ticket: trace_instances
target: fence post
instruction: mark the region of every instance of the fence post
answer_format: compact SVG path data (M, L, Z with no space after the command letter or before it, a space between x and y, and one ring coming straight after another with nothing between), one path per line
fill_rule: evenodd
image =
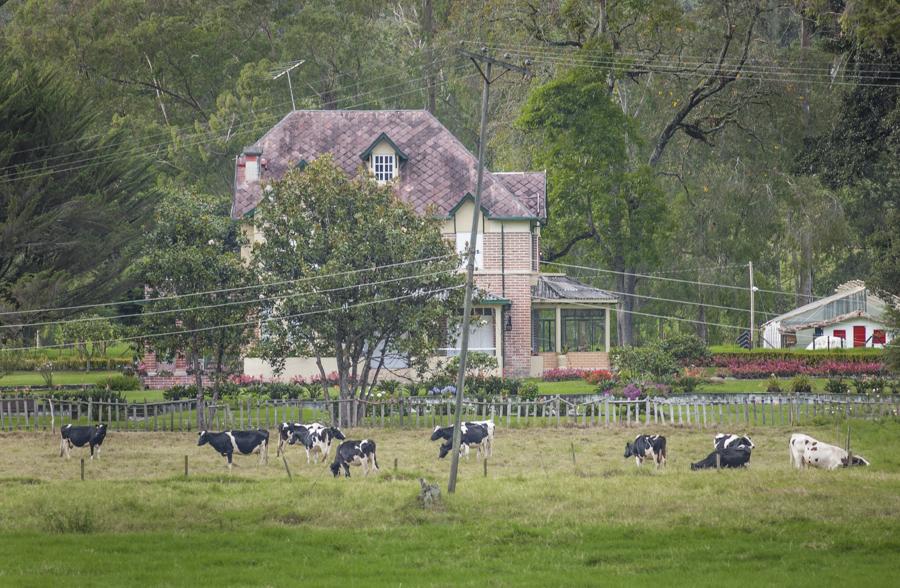
M85 477L85 462L83 456L80 460L80 473L81 481L84 481Z
M645 424L648 425L650 424L650 417L651 419L650 410L650 400L649 396L646 400L645 413Z
M189 474L188 455L184 455L184 474L185 478L187 478Z
M556 398L556 426L559 427L560 425L560 398L558 395Z

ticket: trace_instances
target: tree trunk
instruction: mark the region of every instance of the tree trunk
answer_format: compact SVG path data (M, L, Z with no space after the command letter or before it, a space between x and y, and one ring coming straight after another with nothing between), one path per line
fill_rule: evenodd
M195 384L197 389L196 396L196 404L197 426L198 430L206 430L205 405L203 397L202 376L199 367L199 354L195 352L192 352L192 365L194 370L195 380Z
M813 279L813 256L812 252L811 237L808 230L803 230L801 237L801 243L799 261L799 280L797 294L797 305L800 306L807 304L812 301Z
M706 343L708 343L708 329L706 313L706 307L702 304L698 306L696 330L697 336Z
M633 295L636 291L636 284L637 280L633 273L634 269L625 269L624 273L617 274L616 281L617 290L622 293L619 306L621 312L617 312L617 338L619 346L634 346L634 341L633 330L634 322L632 313L635 309L635 298Z
M426 102L425 107L428 112L434 114L436 109L436 87L433 38L434 29L433 26L433 4L432 0L424 0L424 4L422 14L422 31L424 43L424 49L426 80Z

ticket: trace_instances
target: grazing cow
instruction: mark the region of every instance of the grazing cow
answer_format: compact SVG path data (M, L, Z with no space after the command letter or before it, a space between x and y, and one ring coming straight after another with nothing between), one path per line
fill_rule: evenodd
M489 437L488 428L484 425L467 422L461 424L460 454L465 456L468 460L470 447L477 450L476 457L481 456L485 449L486 443ZM437 426L434 430L430 440L445 439L445 443L441 445L439 452L439 458L444 458L452 449L453 436L454 426L442 427Z
M749 436L743 436L732 434L717 434L714 439L714 447L715 451L721 451L727 448L734 447L745 447L752 450L755 446Z
M803 460L806 465L829 470L833 470L840 467L859 466L868 466L869 462L861 456L853 455L851 464L848 452L842 448L819 441L814 441L804 446Z
M198 435L198 446L208 444L226 459L228 468L231 469L233 464L233 453L238 452L244 455L259 453L259 464L267 463L267 457L269 434L267 430L261 430L237 431L226 431L217 433L205 431L201 431Z
M90 445L90 457L92 461L95 456L99 459L101 446L106 435L107 429L106 425L101 423L96 426L74 426L69 424L61 428L61 439L60 458L64 455L68 460L70 457L70 451L73 446L82 447L86 445Z
M376 455L376 443L371 440L365 439L361 441L353 440L346 440L337 448L334 461L330 467L334 477L338 477L342 466L345 472L345 477L350 477L349 465L362 466L364 477L368 475L369 471L377 471L378 467Z
M747 446L736 446L726 448L712 452L707 458L699 462L691 464L691 470L705 469L710 468L716 468L716 456L719 455L719 464L721 468L735 468L744 467L748 464L751 454L751 449Z
M666 465L666 440L664 436L658 435L637 435L633 443L626 443L624 458L634 456L638 467L641 466L645 458L655 461L657 469L662 465Z
M284 444L289 443L295 431L300 433L301 443L310 432L318 432L327 428L323 424L316 422L317 423L306 424L286 422L282 422L279 426L279 442L277 450L276 457L281 455L284 451ZM309 453L307 449L307 456L309 459Z
M805 449L810 443L817 442L817 440L810 436L800 433L796 433L791 435L789 443L789 452L791 465L797 469L803 469L806 465L803 458Z
M289 444L293 445L299 442L304 446L307 454L307 462L309 465L310 459L310 454L312 454L314 464L318 463L320 453L323 463L327 459L333 439L343 440L347 439L342 432L336 427L308 428L302 426L293 432L289 442Z
M487 431L487 437L484 443L485 457L491 457L493 453L494 435L495 425L492 419L479 421L467 421L466 425L480 425L485 427Z

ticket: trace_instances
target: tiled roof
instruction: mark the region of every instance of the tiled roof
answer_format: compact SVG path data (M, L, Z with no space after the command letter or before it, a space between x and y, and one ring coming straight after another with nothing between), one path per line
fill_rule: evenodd
M569 300L584 301L597 301L614 302L618 300L614 294L582 283L567 276L555 275L543 275L538 278L538 283L532 287L532 299L565 301Z
M431 114L424 110L376 111L334 110L310 111L295 111L287 115L258 141L249 147L260 149L267 166L261 170L259 182L245 182L236 165L232 213L233 218L240 218L256 207L262 197L261 186L268 180L280 178L286 171L302 160L311 161L321 154L330 153L338 164L349 174L355 174L363 164L360 156L382 132L409 157L399 165L399 179L395 180L397 195L423 214L429 212L444 217L467 194L474 194L478 159ZM492 218L532 218L542 220L546 219L546 203L545 174L540 172L496 174L484 171L482 204Z

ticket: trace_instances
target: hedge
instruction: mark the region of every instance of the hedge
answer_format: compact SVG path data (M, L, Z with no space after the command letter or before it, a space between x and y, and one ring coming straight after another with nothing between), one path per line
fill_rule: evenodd
M37 371L48 362L48 358L0 355L0 371ZM132 366L132 358L116 357L101 357L90 360L90 371L101 371L120 370ZM88 361L75 357L65 357L51 360L54 371L87 371Z
M815 351L809 350L759 349L720 353L714 353L710 360L710 365L717 367L728 367L729 363L736 361L802 361L804 365L811 366L824 362L882 362L884 355L883 349L860 348L857 349Z

